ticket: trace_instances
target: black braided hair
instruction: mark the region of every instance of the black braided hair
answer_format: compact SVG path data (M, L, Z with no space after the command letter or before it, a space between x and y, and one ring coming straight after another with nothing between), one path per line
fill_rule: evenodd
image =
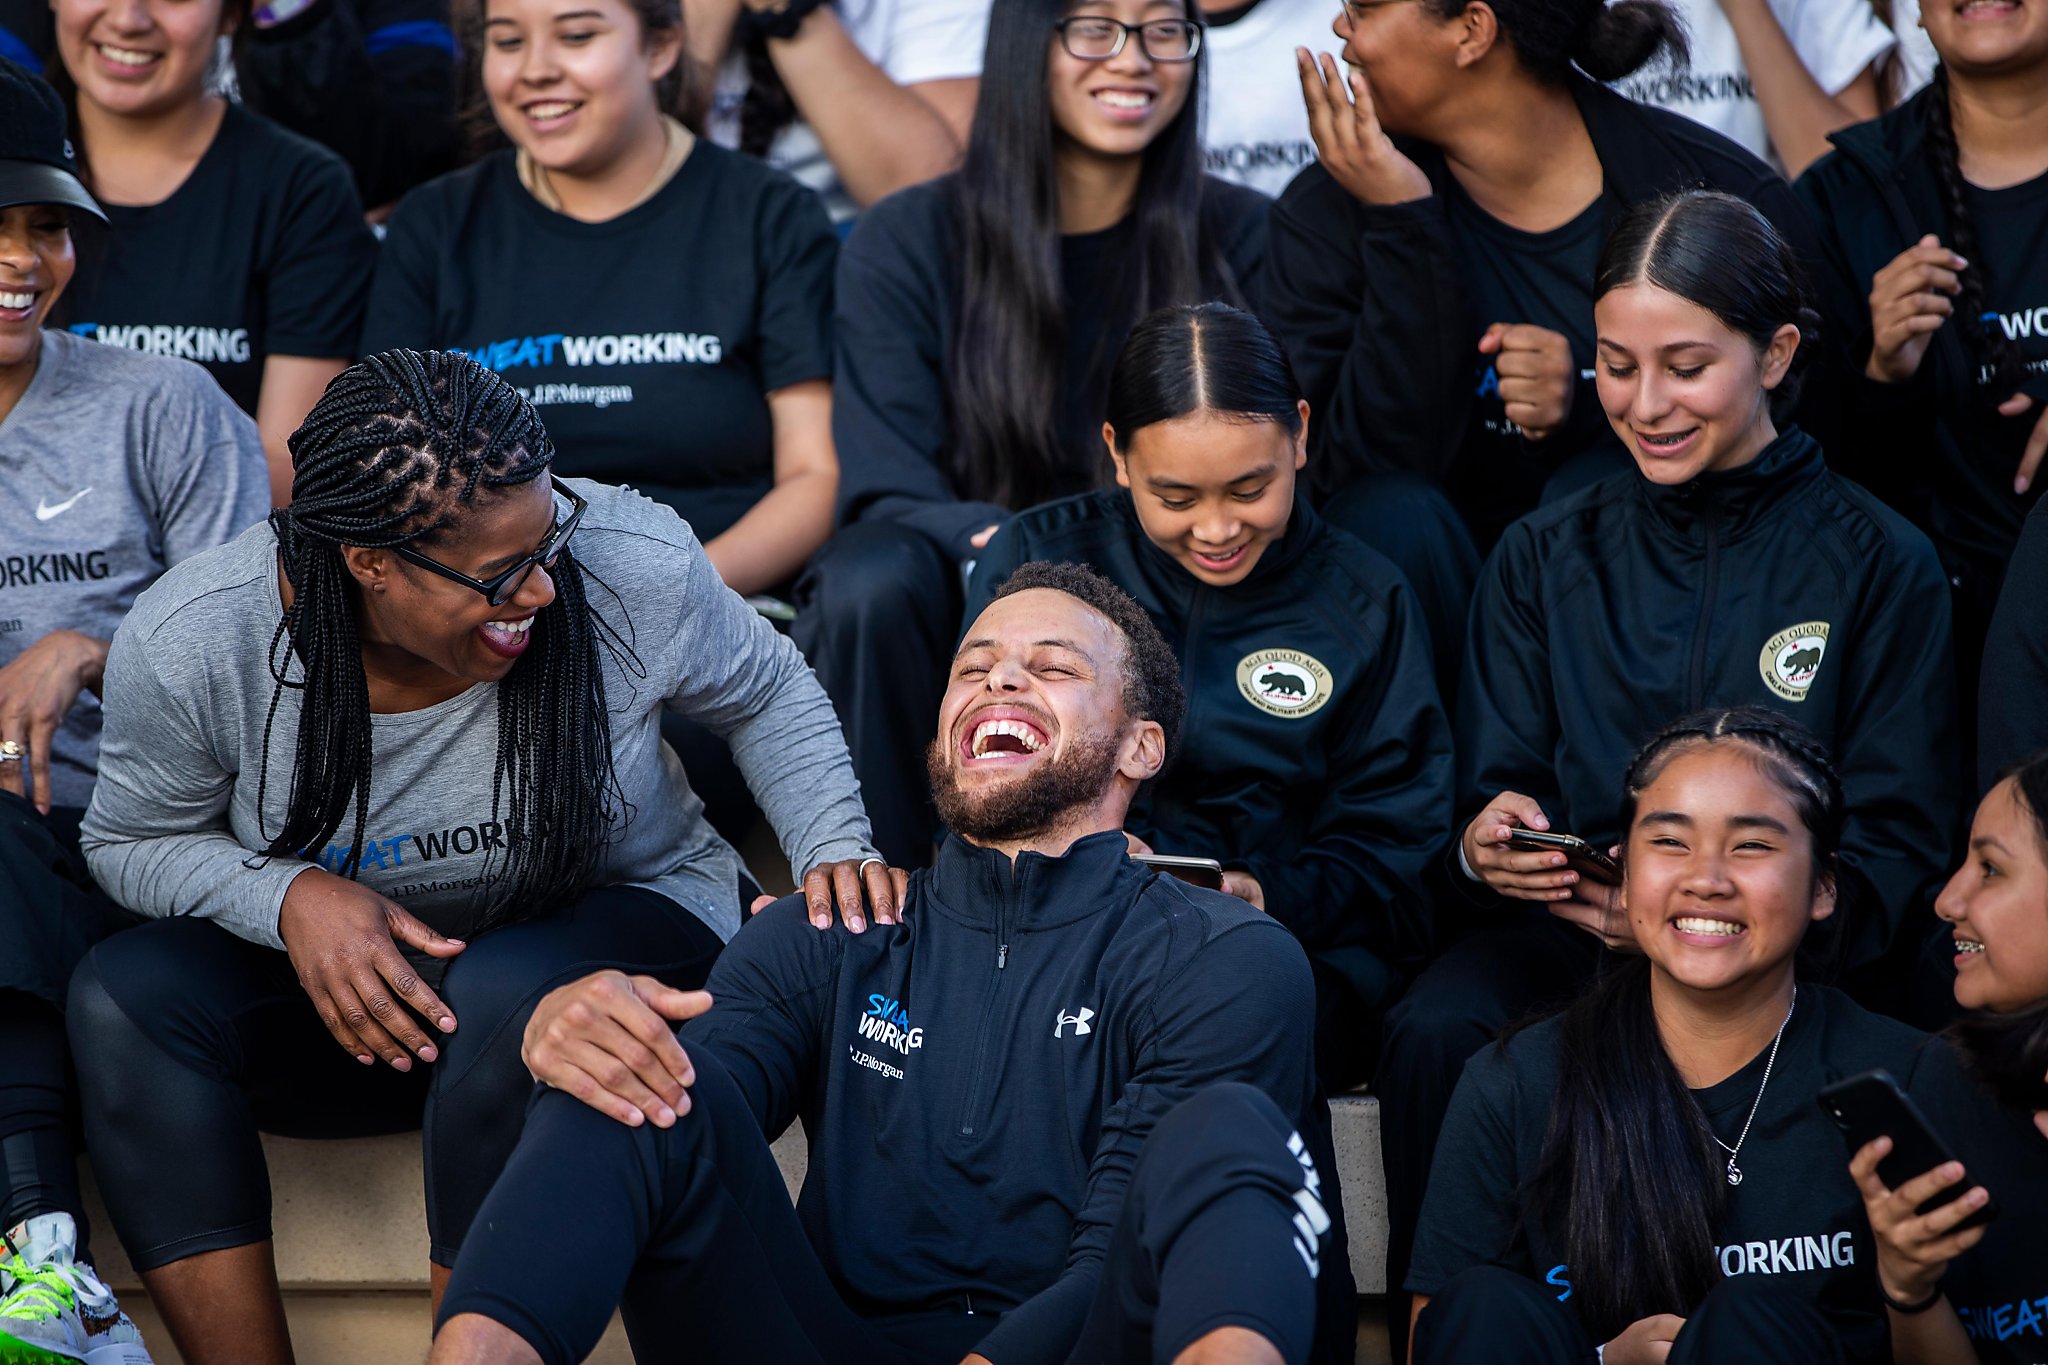
M353 808L353 834L341 873L354 878L359 868L372 774L371 715L357 627L355 583L340 550L429 544L455 528L480 491L520 486L545 476L555 450L536 413L509 383L458 353L394 350L370 357L338 375L288 442L294 461L293 501L269 517L294 597L270 643L269 662L275 682L259 775L258 810L267 790L270 733L285 689L301 691L297 744L285 821L262 853L295 859L328 844ZM565 549L552 570L557 597L538 614L527 650L497 688L499 738L490 817L497 822L504 803L505 864L483 928L544 913L572 899L595 875L625 802L614 767L609 718L597 646L601 623L588 605L584 571ZM294 656L302 676L287 677Z
M1994 319L1988 323L1980 245L1968 199L1968 187L1960 168L1960 155L1954 128L1949 75L1945 64L1936 66L1928 98L1929 131L1934 150L1934 167L1948 218L1948 246L1970 263L1958 274L1959 286L1955 301L1957 320L1963 325L1966 348L1982 374L1991 376L1990 401L1997 403L2017 392L2026 375L2021 352Z
M1635 1321L1664 1312L1687 1317L1720 1279L1713 1259L1714 1229L1726 1190L1723 1160L1707 1122L1661 1042L1651 999L1651 964L1639 954L1603 969L1590 988L1557 1018L1558 1086L1551 1106L1541 1160L1525 1194L1535 1211L1561 1229L1574 1284L1569 1303L1596 1340L1609 1339ZM1844 818L1842 786L1824 745L1790 719L1762 706L1699 711L1666 725L1639 750L1626 775L1622 829L1632 828L1641 795L1676 757L1703 747L1734 743L1746 747L1792 801L1810 837L1818 876L1832 877Z

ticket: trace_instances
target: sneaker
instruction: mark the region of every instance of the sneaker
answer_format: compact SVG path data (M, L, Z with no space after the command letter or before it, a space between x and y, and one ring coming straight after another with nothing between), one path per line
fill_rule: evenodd
M6 1232L3 1266L8 1281L0 1303L0 1365L153 1365L137 1327L120 1309L114 1296L89 1268L75 1262L76 1229L69 1213L50 1213L31 1218Z

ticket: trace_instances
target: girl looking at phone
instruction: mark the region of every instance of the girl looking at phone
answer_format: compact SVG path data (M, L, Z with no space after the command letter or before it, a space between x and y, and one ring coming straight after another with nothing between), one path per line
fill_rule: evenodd
M1876 1274L1888 1304L1897 1365L2031 1365L2041 1358L2048 1320L2039 1301L2048 1294L2048 1110L2048 755L2038 755L2009 772L1980 803L1971 829L1969 854L1935 904L1955 938L1955 1000L1971 1012L1947 1034L1954 1050L1933 1048L1910 1090L1958 1159L1888 1189L1876 1169L1892 1145L1883 1137L1856 1153L1850 1168L1862 1192L1876 1241ZM1994 1195L2001 1213L1988 1225L1957 1231L1959 1225ZM1960 1196L1921 1215L1923 1203L1960 1183L1967 1186Z
M1851 793L1836 884L1842 912L1827 930L1866 985L1884 985L1908 915L1931 900L1945 863L1957 784L1947 586L1928 540L1879 500L1829 472L1815 439L1783 421L1816 326L1800 270L1786 242L1755 207L1718 192L1688 192L1631 209L1605 245L1594 282L1599 401L1635 467L1542 509L1512 526L1487 564L1473 610L1456 720L1463 826L1456 883L1478 903L1528 913L1487 917L1425 972L1389 1017L1386 1059L1377 1082L1385 1105L1394 1227L1419 1195L1442 1109L1461 1064L1512 1020L1578 989L1606 950L1634 951L1633 930L1610 890L1582 876L1562 853L1514 849L1516 828L1564 830L1608 849L1625 830L1611 782L1636 738L1699 705L1763 705L1793 716L1836 754Z
M1870 1233L1855 1186L1839 1171L1840 1138L1814 1096L1830 1078L1873 1068L1913 1067L1921 1035L1801 976L1795 963L1811 927L1841 913L1839 844L1850 813L1823 745L1774 709L1739 707L1693 714L1662 729L1630 763L1620 802L1624 878L1616 903L1640 952L1611 960L1567 1010L1475 1055L1456 1087L1406 1283L1418 1297L1413 1359L1419 1365L1483 1358L1483 1343L1519 1342L1518 1361L1585 1362L1600 1344L1605 1365L1647 1362L1888 1362L1883 1306L1869 1274Z
M980 557L967 595L970 622L1018 566L1033 560L1081 561L1109 577L1144 606L1180 655L1196 743L1142 793L1125 826L1137 843L1167 854L1209 855L1224 863L1224 886L1291 928L1307 952L1317 980L1317 1059L1325 1088L1345 1090L1368 1078L1386 1009L1432 942L1430 906L1420 883L1441 852L1452 809L1450 728L1437 698L1428 642L1412 593L1390 563L1317 516L1296 482L1306 459L1310 410L1276 341L1250 313L1214 303L1160 310L1137 324L1115 362L1102 432L1119 487L1048 503L1009 520Z

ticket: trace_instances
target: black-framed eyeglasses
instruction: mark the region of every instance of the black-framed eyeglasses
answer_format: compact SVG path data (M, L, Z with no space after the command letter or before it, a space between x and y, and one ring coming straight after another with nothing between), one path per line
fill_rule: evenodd
M567 513L558 517L551 531L535 551L488 580L479 580L449 567L405 545L394 546L396 553L405 560L465 586L485 597L493 607L502 606L517 593L535 566L552 568L576 529L587 507L587 501L550 475L551 489L557 500L568 503Z
M1071 16L1053 24L1067 53L1085 62L1109 60L1123 51L1131 35L1136 35L1144 55L1153 62L1172 63L1192 61L1200 50L1203 26L1195 21L1182 19L1159 19L1136 25L1101 16Z

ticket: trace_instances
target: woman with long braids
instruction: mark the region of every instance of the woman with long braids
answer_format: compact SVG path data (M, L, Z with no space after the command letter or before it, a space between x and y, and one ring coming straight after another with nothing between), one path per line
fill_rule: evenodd
M517 1051L525 1017L548 989L602 967L645 973L638 986L696 986L739 923L744 868L706 824L682 767L658 735L662 709L679 709L725 736L822 915L828 882L857 907L863 873L878 918L892 918L888 870L869 861L868 832L835 718L795 650L722 584L684 522L631 490L551 477L552 446L533 409L505 382L465 357L397 351L374 356L340 375L293 438L294 498L266 524L168 574L124 622L108 657L102 774L83 834L88 864L115 900L153 921L104 942L79 969L69 1003L89 1139L114 1223L188 1363L268 1365L291 1358L272 1265L259 1129L313 1136L425 1128L432 1261L447 1267L516 1136L530 1079Z
M1616 913L1642 952L1616 960L1561 1014L1483 1051L1465 1068L1444 1131L1406 1285L1417 1295L1416 1365L1487 1359L1483 1343L1516 1342L1519 1362L1589 1362L1599 1345L1604 1365L1662 1362L1888 1362L1890 1357L1862 1202L1843 1165L1841 1139L1814 1096L1827 1082L1879 1067L1910 1079L1921 1035L1799 975L1795 961L1809 926L1837 912L1837 851L1846 816L1842 787L1822 745L1793 721L1765 708L1741 707L1690 714L1656 733L1630 764L1623 791L1623 880Z
M919 762L962 611L963 570L1011 511L1108 484L1110 473L1099 432L1110 368L1131 325L1156 307L1214 299L1243 304L1264 256L1265 197L1204 175L1199 132L1203 29L1193 0L1004 0L993 8L974 128L960 172L900 193L865 213L841 257L835 318L834 438L842 459L837 532L800 581L796 636L842 714L879 846L896 862L926 863L935 826Z
M2048 447L2048 41L2048 3L2019 0L1999 5L1927 4L1921 21L1942 62L1929 86L1888 115L1833 135L1837 150L1817 163L1796 185L1821 227L1826 268L1819 281L1830 314L1857 321L1832 343L1842 379L1844 430L1835 455L1847 472L1911 515L1933 538L1954 587L1958 671L1966 714L1974 709L1979 664L1993 607L2028 510L2039 500L2039 471Z

